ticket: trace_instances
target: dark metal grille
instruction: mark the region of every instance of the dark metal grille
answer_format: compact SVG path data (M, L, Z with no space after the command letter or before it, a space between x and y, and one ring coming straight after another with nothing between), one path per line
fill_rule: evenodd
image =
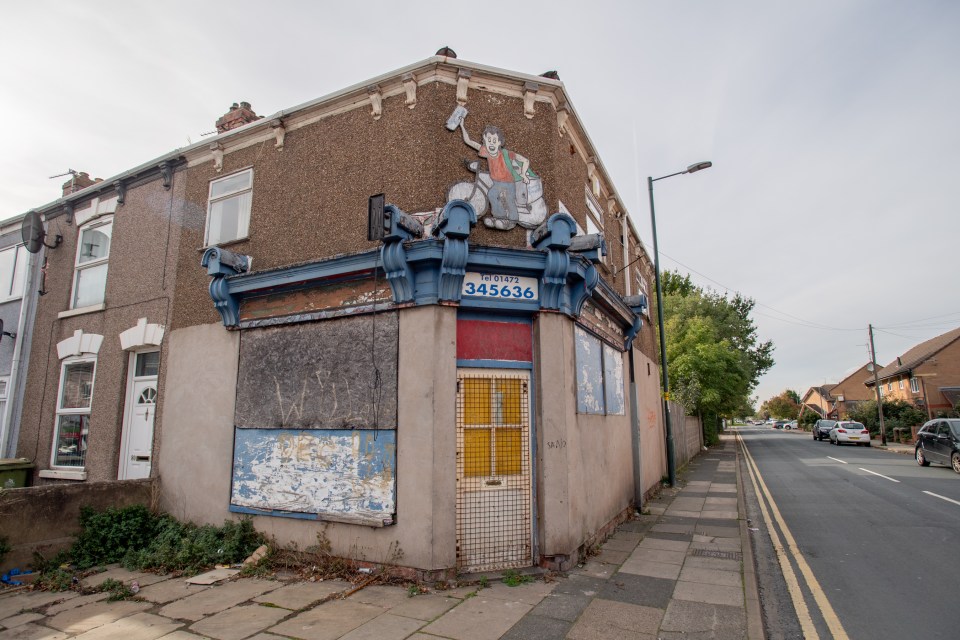
M691 550L691 555L703 557L737 560L742 561L742 553L735 551L725 551L705 549L698 549L700 548Z
M529 376L525 373L511 373L480 370L460 370L458 374L457 419L457 567L465 571L486 571L528 566L532 563L529 393Z

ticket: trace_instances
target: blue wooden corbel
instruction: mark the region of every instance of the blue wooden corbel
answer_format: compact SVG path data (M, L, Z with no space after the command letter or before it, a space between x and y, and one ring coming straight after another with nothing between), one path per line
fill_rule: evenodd
M414 297L414 283L413 272L408 263L403 242L423 236L423 226L419 221L405 213L395 206L389 204L384 207L384 220L385 232L381 254L383 266L388 281L390 285L395 303L413 302Z
M561 310L570 261L568 250L571 240L576 235L576 223L570 215L563 213L556 213L532 232L531 241L532 246L547 253L546 263L541 282L541 308Z
M596 266L607 253L607 246L602 233L571 237L568 254L579 255L589 261L585 267L577 269L571 268L570 274L572 281L569 285L570 307L568 312L575 316L579 316L584 304L592 295L599 282L600 277Z
M251 260L249 256L234 253L228 250L218 247L211 247L204 252L201 262L201 266L205 267L212 278L209 287L209 292L215 307L220 314L224 325L229 328L239 325L239 300L230 293L227 277L237 275L249 271Z
M648 300L646 294L640 294L626 297L623 300L630 308L636 316L631 326L625 333L625 349L630 350L633 342L642 327L642 317L648 307Z
M460 301L462 287L469 250L467 239L471 230L477 223L477 216L474 208L466 201L457 199L447 203L442 211L437 225L432 232L444 241L439 283L439 300Z

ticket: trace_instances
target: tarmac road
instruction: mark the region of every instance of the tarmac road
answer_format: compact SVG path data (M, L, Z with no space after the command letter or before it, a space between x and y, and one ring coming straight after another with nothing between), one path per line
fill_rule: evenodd
M783 432L760 426L735 428L749 455L743 456L745 466L759 470L759 476L744 476L748 513L755 528L759 571L767 573L780 557L780 575L761 577L761 599L769 637L872 638L960 638L960 604L957 577L960 573L960 476L945 466L919 467L911 457L873 448L835 445L814 441L808 432Z

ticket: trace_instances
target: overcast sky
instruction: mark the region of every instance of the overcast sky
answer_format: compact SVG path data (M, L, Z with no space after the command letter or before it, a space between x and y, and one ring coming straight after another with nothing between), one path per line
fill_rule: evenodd
M4 152L0 157L0 219L7 219L58 198L64 178L48 179L71 168L106 178L202 138L233 101L248 100L259 114L270 114L426 58L446 44L468 61L534 74L556 69L642 237L651 239L645 177L670 174L698 161L712 160L713 169L656 183L658 234L664 268L689 272L700 285L739 291L757 302L755 319L762 339L774 340L776 363L756 391L761 401L789 387L802 394L810 386L837 381L867 361L867 324L874 323L878 358L884 365L914 344L960 325L960 123L960 2L890 0L545 2L295 2L195 1L5 2L0 10L0 114Z

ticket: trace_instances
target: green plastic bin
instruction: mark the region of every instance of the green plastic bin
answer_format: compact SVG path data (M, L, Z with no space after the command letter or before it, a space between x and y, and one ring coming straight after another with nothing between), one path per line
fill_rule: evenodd
M10 458L8 459L0 459L0 488L6 489L23 487L27 486L27 482L34 464L25 458Z

